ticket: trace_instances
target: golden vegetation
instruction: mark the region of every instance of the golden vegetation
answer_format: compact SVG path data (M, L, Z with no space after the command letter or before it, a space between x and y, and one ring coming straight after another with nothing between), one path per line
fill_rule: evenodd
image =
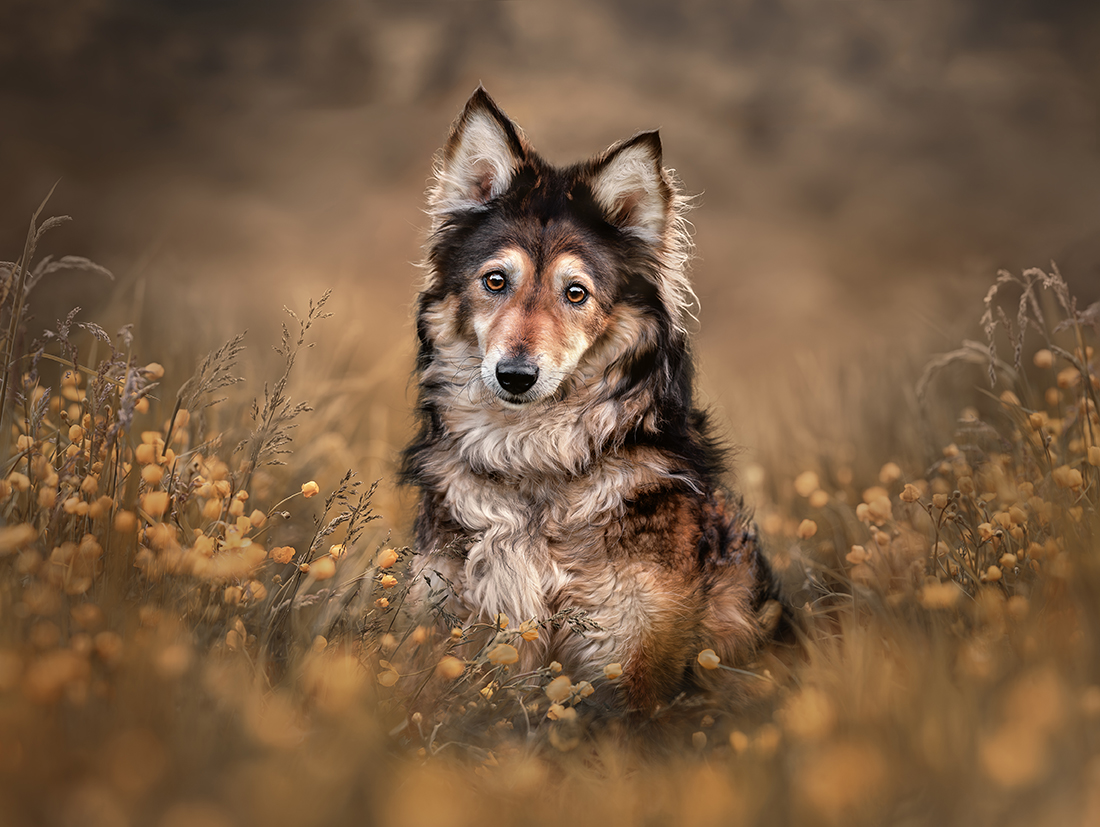
M753 701L733 708L724 698L682 699L644 721L600 718L600 691L620 679L622 665L607 663L600 682L575 681L553 662L526 674L514 666L549 624L592 632L585 616L566 612L545 620L503 617L463 627L445 615L417 619L404 610L417 569L408 549L393 546L370 509L373 491L350 472L329 484L299 477L292 438L309 411L286 390L297 356L324 315L325 298L291 321L277 347L284 371L249 407L235 387L239 337L209 355L185 383L138 357L142 344L69 318L33 345L17 348L34 244L18 263L2 266L6 355L13 357L3 390L0 556L0 813L5 824L157 825L470 824L1092 824L1100 822L1100 430L1096 308L1079 311L1058 273L1002 274L986 301L992 391L962 412L956 437L927 468L880 457L878 478L858 481L850 468L824 462L783 480L796 497L761 504L759 516L802 621L798 652L764 659L746 675ZM711 650L688 654L709 670L729 670ZM447 584L433 583L429 596L439 605ZM929 370L951 370L951 354ZM1025 330L1043 347L1030 353Z

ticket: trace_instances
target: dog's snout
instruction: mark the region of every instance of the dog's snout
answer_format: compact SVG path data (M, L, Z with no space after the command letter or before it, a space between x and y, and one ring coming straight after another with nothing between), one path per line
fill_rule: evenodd
M533 363L522 357L515 357L500 360L496 366L495 373L497 380L502 388L509 393L516 395L523 394L531 388L537 380L539 372L538 367Z

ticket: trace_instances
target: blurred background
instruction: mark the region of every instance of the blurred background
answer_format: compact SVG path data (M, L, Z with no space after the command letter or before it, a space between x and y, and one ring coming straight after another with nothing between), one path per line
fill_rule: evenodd
M41 253L87 255L116 273L113 285L86 274L62 275L38 288L31 330L49 327L73 306L110 330L134 322L141 360L160 360L181 383L200 354L248 327L252 370L262 375L286 305L297 309L332 288L335 319L320 327L318 347L304 358L300 393L315 402L324 438L307 444L319 461L365 463L364 475L385 475L411 424L412 313L431 159L469 94L481 81L550 161L573 162L641 129L660 127L667 160L696 198L694 273L702 308L697 343L704 401L718 409L723 430L765 467L780 442L788 452L806 430L807 451L852 455L855 430L872 428L877 459L902 451L907 431L897 403L928 356L976 334L982 296L999 268L1047 267L1053 258L1084 302L1100 296L1100 4L1046 0L611 0L556 3L416 0L5 0L0 13L0 260L19 257L30 214L57 180L61 180L45 214L69 213L76 220L50 235Z

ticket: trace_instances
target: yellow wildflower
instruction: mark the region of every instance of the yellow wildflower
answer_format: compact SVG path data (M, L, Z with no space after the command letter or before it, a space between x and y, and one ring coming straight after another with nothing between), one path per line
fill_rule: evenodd
M561 675L548 683L544 691L549 700L556 703L566 700L572 693L572 683L568 676Z
M706 669L711 670L717 669L720 664L720 658L713 649L708 648L703 650L698 654L697 659L698 663Z
M448 680L454 680L461 676L465 670L465 664L460 660L453 656L445 656L437 665L436 670L436 674Z
M516 663L519 658L518 652L514 646L504 643L498 643L489 651L487 657L490 663L497 665L504 665Z

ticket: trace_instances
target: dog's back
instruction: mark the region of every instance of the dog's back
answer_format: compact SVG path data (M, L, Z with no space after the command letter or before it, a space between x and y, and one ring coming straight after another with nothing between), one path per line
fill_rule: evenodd
M442 608L464 620L505 614L515 622L544 620L564 610L583 611L595 626L582 636L562 627L523 647L524 666L532 668L557 659L575 680L599 678L608 663L623 664L617 700L631 709L650 709L681 691L706 683L709 676L695 661L698 651L712 648L726 665L743 664L754 655L775 623L775 588L750 520L720 486L721 452L708 437L704 416L693 407L693 375L685 324L693 296L685 274L689 246L674 180L663 167L657 133L642 133L587 162L564 169L553 168L532 151L521 132L479 88L455 124L440 160L431 200L433 230L428 249L428 278L418 306L421 435L405 452L404 475L422 490L416 544L428 577L450 584L451 593Z

